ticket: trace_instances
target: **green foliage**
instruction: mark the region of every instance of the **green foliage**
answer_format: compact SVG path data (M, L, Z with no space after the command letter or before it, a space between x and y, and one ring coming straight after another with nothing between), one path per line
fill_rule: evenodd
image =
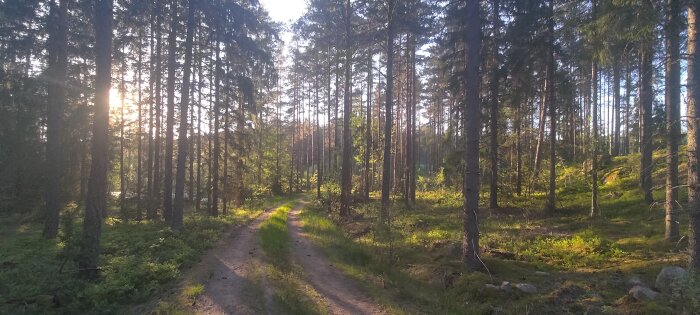
M40 237L41 228L36 223L20 224L14 219L3 222L7 229L0 247L3 256L0 261L0 313L81 313L98 310L102 313L121 313L130 305L144 302L169 285L180 276L182 270L195 263L201 253L212 246L233 224L246 220L259 213L266 204L258 203L238 210L227 216L214 217L195 215L186 216L184 229L180 232L174 232L163 222L123 222L110 216L104 226L101 259L101 278L93 282L78 277L77 267L73 260L77 252L81 232L73 215L69 211L64 218L58 241L46 240Z
M535 239L530 241L513 241L511 244L503 246L516 254L524 260L528 261L545 263L550 266L558 266L566 268L589 267L600 267L611 264L615 259L623 256L625 253L612 243L597 236L596 237L592 231L588 230L570 236L562 237L539 236Z

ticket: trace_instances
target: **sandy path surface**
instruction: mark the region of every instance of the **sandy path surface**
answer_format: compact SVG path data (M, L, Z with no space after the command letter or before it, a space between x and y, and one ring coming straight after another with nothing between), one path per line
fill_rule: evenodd
M268 304L265 296L256 290L252 278L252 273L256 265L260 264L259 258L260 254L259 238L257 233L260 226L272 213L276 207L268 210L249 224L239 228L227 238L222 246L218 246L207 258L203 264L210 266L210 279L205 285L204 291L194 302L193 311L198 314L257 314L264 313L264 305Z
M343 274L330 263L319 249L310 243L302 229L303 225L298 215L303 204L290 211L288 219L289 231L292 237L294 247L292 251L294 256L295 262L302 266L305 272L306 279L321 297L331 314L386 314L384 310L368 296L359 290L356 283Z

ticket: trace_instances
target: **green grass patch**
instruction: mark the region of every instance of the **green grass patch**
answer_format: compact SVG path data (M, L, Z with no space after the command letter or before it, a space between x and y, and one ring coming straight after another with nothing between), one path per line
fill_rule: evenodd
M259 232L262 247L265 253L265 265L260 267L264 280L257 280L260 287L265 285L259 282L265 281L269 286L270 294L273 298L275 310L267 310L273 312L277 311L286 314L323 314L327 313L318 295L303 279L303 270L292 261L291 254L291 237L288 230L287 220L288 214L295 203L288 203L276 209L266 221L262 223Z
M46 240L41 237L41 224L32 221L26 222L17 217L0 218L3 228L0 238L0 314L71 314L98 311L105 314L124 312L134 305L146 302L175 283L184 270L196 263L203 252L212 247L234 224L242 224L252 219L272 204L279 202L280 198L252 201L226 215L211 217L190 212L186 214L183 231L178 232L171 230L164 222L136 221L123 222L115 217L108 217L104 223L100 257L101 277L96 281L88 281L80 277L74 259L77 254L81 233L81 221L75 209L64 211L59 239L55 240Z

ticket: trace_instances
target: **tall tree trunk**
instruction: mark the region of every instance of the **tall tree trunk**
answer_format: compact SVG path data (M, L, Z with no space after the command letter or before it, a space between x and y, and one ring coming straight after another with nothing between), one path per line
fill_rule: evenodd
M465 52L466 56L465 69L465 108L462 117L466 146L464 151L465 167L463 184L464 208L464 234L462 247L463 251L462 257L465 267L469 270L481 269L483 263L480 257L478 214L478 204L480 184L479 149L481 122L481 108L479 92L480 80L479 67L481 63L481 20L479 12L480 0L466 0L464 9L465 37Z
M490 145L489 152L491 172L490 185L489 207L492 209L498 208L498 131L499 101L500 57L498 40L500 36L500 4L499 0L494 0L492 4L493 6L493 36L492 75L490 85L491 100L490 117Z
M95 99L92 146L92 160L83 223L83 233L78 265L79 265L80 273L89 278L95 278L99 276L99 269L100 241L103 221L107 208L107 175L110 163L109 158L109 94L111 82L112 20L113 0L96 0L95 7L94 25L96 42L95 46L96 60L95 91Z
M178 144L178 153L176 177L175 188L175 196L171 224L172 229L178 230L183 227L184 199L185 178L188 142L187 136L188 124L188 110L190 93L190 82L192 58L194 25L194 20L195 4L197 0L188 0L188 9L186 27L185 56L181 91L180 120Z
M652 114L653 92L653 45L649 42L641 43L640 52L641 65L640 72L640 139L641 159L640 182L645 201L649 204L653 203L652 190L652 170L653 166L652 161L653 142L652 141Z
M143 130L142 126L143 122L142 111L143 104L142 103L142 59L143 49L142 44L143 32L139 31L137 65L136 76L137 92L137 135L137 171L136 178L137 182L136 193L136 221L142 221L142 184L143 179L142 168L142 154L143 134Z
M126 205L126 195L127 191L125 161L125 118L124 114L126 105L125 100L125 96L126 92L125 85L126 61L122 59L120 72L120 80L119 91L120 103L119 108L120 112L119 129L119 170L120 192L119 199L120 215L121 219L125 221L127 220Z
M700 44L698 36L698 32L700 28L698 17L699 3L696 1L690 1L688 7L688 63L687 67L688 71L688 100L687 105L688 127L687 139L688 143L687 147L688 161L688 208L690 216L689 223L689 268L697 273L700 272L700 160L700 120L698 116L700 112L700 65L697 60L700 60Z
M342 164L341 181L341 201L340 215L344 217L348 215L350 211L351 194L352 186L352 136L350 127L350 123L352 115L351 88L352 47L351 20L352 14L351 1L347 0L345 6L345 62L344 69L345 73L344 92L344 107L343 138Z
M166 120L166 148L164 162L163 212L166 222L170 222L172 218L173 206L173 165L174 143L174 127L175 105L176 45L176 35L178 19L177 12L177 0L171 0L171 23L168 38L168 48L167 83L167 108L168 110Z
M155 65L155 80L154 84L155 94L155 126L154 135L153 158L152 194L149 199L149 204L147 218L154 221L157 217L157 206L161 191L160 187L161 177L160 173L161 169L160 163L161 139L162 98L162 64L161 60L162 42L161 33L163 17L162 8L162 0L157 0L154 9L156 18L155 29L156 42Z
M590 217L596 217L600 216L600 210L598 202L598 137L599 139L598 130L598 69L596 61L592 59L591 76L591 80L592 96L590 100L591 107L592 132L590 141L591 151L591 170L592 192ZM594 0L593 16L595 20L596 5L596 1ZM591 122L588 122L589 126Z
M65 159L63 144L63 118L66 99L66 89L62 84L67 81L67 69L68 65L67 48L67 0L54 0L49 3L50 8L48 28L49 28L49 38L47 43L48 53L48 65L47 74L48 78L47 97L46 161L47 182L46 189L46 211L43 232L45 238L52 239L57 236L59 224L59 215L62 204L61 179L64 173Z
M679 238L678 197L679 176L678 171L679 160L678 155L678 149L680 134L680 51L679 43L680 31L680 15L681 5L679 0L667 0L667 18L665 28L666 51L665 66L666 70L665 83L666 122L667 136L667 154L666 158L667 170L666 176L665 225L665 240L673 242Z
M372 138L372 102L373 80L373 54L370 47L368 54L367 65L367 83L368 87L367 96L366 114L365 135L365 142L366 140L364 155L363 192L363 196L366 201L369 201L369 194L371 190L371 183L370 179L371 173L371 166Z
M220 104L219 100L220 96L220 90L221 74L220 43L218 39L215 42L215 61L214 96L213 115L214 119L213 124L213 132L210 133L213 143L211 162L211 170L210 179L212 182L212 187L210 211L210 215L214 216L218 216L219 181L219 158L220 154L219 135L219 128Z
M389 209L388 209L391 190L391 173L392 155L391 148L392 144L393 104L393 90L394 80L393 76L394 42L395 33L394 26L394 20L395 0L387 0L388 4L388 17L387 15L388 24L386 48L386 79L385 104L384 146L383 160L382 181L381 206L380 211L380 222L384 224L388 223L390 219Z
M555 92L554 75L556 71L556 63L554 59L554 16L553 12L554 6L554 0L550 0L549 6L548 33L549 40L546 71L546 78L547 82L546 91L546 101L549 112L550 124L549 136L550 146L549 182L548 201L546 209L549 213L553 213L556 209L556 146L557 114L555 98Z
M514 106L516 106L515 121L516 141L516 194L521 197L522 194L522 182L523 178L522 155L522 107L521 100L522 102L521 82L518 76L515 80L514 85L515 89Z
M620 155L620 107L621 103L620 84L621 78L620 71L619 58L616 57L613 63L613 107L614 114L612 144L612 156L616 156Z

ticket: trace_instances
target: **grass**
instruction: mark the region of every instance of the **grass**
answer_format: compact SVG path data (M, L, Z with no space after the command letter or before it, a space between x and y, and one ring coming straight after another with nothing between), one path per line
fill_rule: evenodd
M696 309L697 299L666 296L650 302L635 302L626 297L628 277L637 276L652 287L655 277L662 266L686 264L685 244L678 245L664 241L663 202L647 206L638 188L639 154L608 160L601 171L600 202L602 217L594 220L587 217L590 206L590 185L579 165L558 168L558 212L552 215L543 212L547 195L538 193L520 197L502 193L501 209L480 211L481 240L484 261L491 273L468 273L463 270L460 261L462 229L461 197L459 193L443 189L419 192L413 209L405 209L401 200L395 200L391 209L393 217L390 231L377 225L379 203L376 195L370 203L355 205L356 215L349 221L328 214L328 200L316 201L303 214L304 225L316 244L323 248L329 258L348 275L362 282L369 293L397 313L486 314L499 309L509 314L535 313L605 313L670 314ZM530 294L489 290L484 286L488 283L498 285L503 281L531 283L538 288L538 294ZM655 152L654 159L657 166L654 173L654 198L663 201L663 152ZM681 234L686 233L687 219L684 212L681 217ZM681 188L680 201L685 202L688 194ZM480 200L488 200L485 193Z
M260 227L259 234L262 247L266 255L265 260L266 264L261 267L264 280L268 286L269 293L272 297L274 304L274 309L267 312L290 314L323 314L328 313L317 294L309 284L304 281L304 272L293 261L291 255L292 245L287 223L288 214L294 204L290 203L278 208Z
M225 215L214 217L188 213L185 219L185 228L180 232L172 231L164 222L136 221L123 222L115 217L108 217L105 221L101 246L101 278L97 281L88 281L78 276L75 258L81 233L79 220L75 208L64 211L60 235L57 240L46 240L41 237L41 225L33 220L25 220L18 216L0 218L3 227L0 236L0 314L58 314L91 312L100 313L117 313L127 311L130 307L147 301L174 284L184 270L196 263L203 252L212 246L231 226L249 221L271 204L280 202L281 198L272 198L264 201L258 200L250 203ZM202 290L197 286L186 289L186 293L191 299Z

